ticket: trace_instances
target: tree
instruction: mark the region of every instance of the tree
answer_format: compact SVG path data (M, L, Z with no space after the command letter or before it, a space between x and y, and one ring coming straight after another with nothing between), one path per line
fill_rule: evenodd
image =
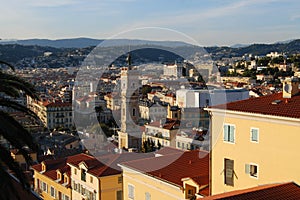
M34 113L24 106L14 101L13 102L13 98L17 98L21 96L21 90L26 95L30 96L34 99L39 99L35 91L34 86L20 78L12 74L5 72L0 68L0 136L7 140L13 147L18 149L29 165L33 162L30 156L30 150L37 151L37 146L29 132L11 116L5 110L5 108L9 108L25 113L33 118L38 119ZM29 183L19 165L17 162L15 162L10 153L9 149L2 144L0 144L0 190L0 199L8 199L12 194L19 198L18 193L14 190L8 170L11 170L19 180L23 187L25 189L29 191L30 187ZM0 65L9 66L13 72L15 70L13 66L3 61L0 61Z
M161 145L162 146L159 140L158 140L157 144L157 148L158 150L161 149Z

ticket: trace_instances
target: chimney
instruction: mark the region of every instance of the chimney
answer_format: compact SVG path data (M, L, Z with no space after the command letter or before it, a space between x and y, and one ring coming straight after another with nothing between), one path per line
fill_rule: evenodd
M283 81L283 98L291 98L299 93L299 79L296 77L293 77L289 78L285 78Z

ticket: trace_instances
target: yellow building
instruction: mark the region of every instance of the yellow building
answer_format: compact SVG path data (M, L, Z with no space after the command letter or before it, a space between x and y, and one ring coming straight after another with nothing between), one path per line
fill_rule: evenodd
M152 200L161 199L165 200L172 199L190 199L194 197L202 197L208 195L208 181L209 173L208 175L209 165L209 156L207 152L199 151L189 151L185 152L177 150L176 154L173 149L172 153L164 155L159 153L159 156L152 158L148 158L122 163L120 165L123 171L123 199L126 200L141 199Z
M298 151L300 144L300 97L298 87L298 79L286 79L283 83L283 92L262 97L249 99L211 107L206 109L210 112L211 118L211 192L212 195L240 189L243 189L265 184L292 181L300 184L300 155Z
M67 164L68 158L63 158L61 159L44 161L40 164L32 166L34 173L34 190L45 200L52 200L56 199L61 200L71 200L71 193L70 168ZM76 158L79 159L81 158Z
M32 167L34 171L34 189L43 199L76 200L122 200L122 183L121 168L116 164L129 160L142 158L140 156L128 153L122 154L111 154L102 156L96 159L95 157L84 153L60 159L44 161L40 164L35 165Z
M99 160L104 159L103 157L98 160L94 157L84 154L80 154L83 159L80 161L74 161L68 162L68 167L69 165L71 169L72 189L72 199L75 200L89 199L90 200L113 199L120 199L122 195L122 182L121 171L109 167L104 163L100 162ZM114 159L111 157L107 157L107 159Z

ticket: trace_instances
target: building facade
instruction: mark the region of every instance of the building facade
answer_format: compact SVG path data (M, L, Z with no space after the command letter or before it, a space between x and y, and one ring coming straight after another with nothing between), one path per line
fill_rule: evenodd
M208 195L208 159L209 157L207 152L193 151L186 152L182 152L163 155L157 157L121 163L120 165L123 171L123 200L144 199L148 200L155 199L173 200L176 199L189 199Z
M72 103L66 102L46 102L33 100L32 98L28 97L27 100L27 105L29 109L36 113L43 123L45 127L49 129L60 128L70 128L74 125L73 124Z
M211 194L218 194L239 189L243 189L260 185L274 183L292 181L299 184L300 178L298 171L300 167L300 157L297 150L299 146L300 116L300 98L298 86L298 80L287 79L283 84L283 92L266 96L215 106L207 109L211 115L211 147L212 151L211 156Z

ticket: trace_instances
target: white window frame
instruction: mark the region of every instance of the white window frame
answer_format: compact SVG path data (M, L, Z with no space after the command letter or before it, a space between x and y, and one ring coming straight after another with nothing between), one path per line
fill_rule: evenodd
M236 126L233 124L224 123L223 126L223 142L231 144L235 144L236 140L236 136L235 138L236 132ZM224 131L225 127L225 126L229 126L234 128L233 133L233 141L227 140L225 138L225 129Z
M56 197L56 192L54 187L52 185L50 188L50 196L54 198ZM52 192L53 192L53 193L52 194Z
M134 185L130 184L128 184L128 198L130 199L134 199L135 195L135 189ZM130 187L132 187L132 195L131 192Z
M259 143L259 131L260 133L259 128L255 127L251 127L250 130L250 141L254 143ZM252 130L257 130L257 141L253 140L252 134Z
M145 200L151 200L151 194L149 192L145 192Z
M48 192L48 188L47 184L48 183L42 182L42 190L47 193Z
M259 165L255 163L247 163L245 166L245 172L247 175L248 173L250 177L253 178L258 179L259 175ZM257 171L256 175L252 175L251 172L251 166L256 166L257 170Z

